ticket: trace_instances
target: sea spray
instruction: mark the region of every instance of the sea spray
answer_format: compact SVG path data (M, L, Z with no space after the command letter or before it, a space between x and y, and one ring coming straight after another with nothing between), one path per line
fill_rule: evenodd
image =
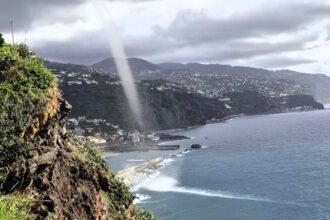
M145 127L142 118L142 112L141 107L134 80L130 67L128 63L126 54L118 33L115 27L112 22L109 18L104 16L111 11L103 1L98 1L93 4L97 13L100 17L102 21L103 25L107 30L105 33L111 33L111 36L108 36L108 43L113 56L124 91L127 98L130 109L133 114L136 121L141 129Z

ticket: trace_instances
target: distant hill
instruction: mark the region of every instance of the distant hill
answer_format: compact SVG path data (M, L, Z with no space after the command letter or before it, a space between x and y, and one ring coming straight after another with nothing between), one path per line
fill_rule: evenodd
M239 74L243 73L248 74L260 74L267 75L271 74L269 70L250 67L236 66L227 65L215 64L210 64L190 63L185 64L177 63L161 63L157 66L164 68L162 69L175 70L184 69L196 72L204 73L208 74L213 73L220 73L235 74Z
M283 70L275 71L264 69L248 67L213 64L187 63L189 64L175 63L162 63L157 65L168 73L171 73L184 70L189 71L192 73L213 74L220 81L227 80L227 74L237 78L236 83L237 80L242 82L247 81L252 82L254 78L262 79L264 81L268 81L272 83L277 84L287 83L292 85L293 87L300 86L304 92L311 95L315 97L317 101L324 103L330 103L330 77L323 74L311 74L303 73L287 70ZM198 77L203 81L203 75ZM281 85L277 86L280 90ZM164 77L169 80L168 76ZM236 88L228 88L231 90ZM259 85L256 84L256 89ZM241 80L237 79L241 77ZM174 81L178 81L175 78ZM182 79L183 82L186 79Z
M195 92L202 92L206 95L213 97L218 97L226 93L231 92L256 91L271 97L283 95L300 95L305 94L314 96L317 101L324 103L330 103L330 77L323 74L309 74L285 70L274 71L260 68L214 64L188 63L187 64L172 62L166 63L154 64L145 60L137 58L128 58L128 61L136 80L149 80L162 79L174 82L179 83ZM113 58L107 58L91 66L93 68L107 72L116 73L117 71Z
M160 67L145 60L137 58L127 58L128 62L132 71L136 73L140 72L149 71L155 71L160 69ZM109 72L113 73L117 73L117 68L115 64L115 62L113 58L107 58L103 60L92 65L92 67L98 69Z
M319 102L326 103L330 103L330 77L327 76L323 74L309 74L303 73L287 70L279 70L281 71L276 71L274 75L277 77L281 79L285 79L295 81L299 83L300 84L305 85L310 89L311 93Z

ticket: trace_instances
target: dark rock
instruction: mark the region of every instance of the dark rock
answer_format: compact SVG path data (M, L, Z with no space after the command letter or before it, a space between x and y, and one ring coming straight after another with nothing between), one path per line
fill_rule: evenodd
M68 102L67 101L62 99L63 100L59 100L61 101L60 108L61 119L64 119L68 114L71 110L72 109L72 105Z
M200 144L193 144L192 146L191 144L191 149L198 149L202 147Z

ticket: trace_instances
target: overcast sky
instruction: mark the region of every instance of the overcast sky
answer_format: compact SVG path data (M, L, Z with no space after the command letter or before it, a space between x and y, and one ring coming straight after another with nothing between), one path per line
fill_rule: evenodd
M0 0L0 30L4 35L7 41L11 42L10 27L10 21L14 20L15 36L15 42L27 42L32 49L44 58L62 62L68 62L84 64L91 64L111 55L109 47L109 38L114 35L119 35L129 57L140 57L156 63L163 62L192 62L215 63L261 67L273 69L281 69L286 68L305 72L330 74L330 0L279 0L275 1L263 0L133 0L89 0Z

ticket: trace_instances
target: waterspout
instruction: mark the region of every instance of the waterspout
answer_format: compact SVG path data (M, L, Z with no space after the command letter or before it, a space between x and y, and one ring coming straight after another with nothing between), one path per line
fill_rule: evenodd
M142 114L140 102L132 73L129 65L127 59L125 51L115 26L113 24L110 19L105 20L103 13L109 13L109 11L105 10L106 8L104 4L94 4L97 14L99 14L102 21L104 25L107 29L107 32L112 34L108 38L108 43L111 50L112 55L116 65L117 69L124 91L125 95L127 98L130 109L134 117L140 128L144 128L144 124L142 118ZM96 3L102 3L101 1Z

